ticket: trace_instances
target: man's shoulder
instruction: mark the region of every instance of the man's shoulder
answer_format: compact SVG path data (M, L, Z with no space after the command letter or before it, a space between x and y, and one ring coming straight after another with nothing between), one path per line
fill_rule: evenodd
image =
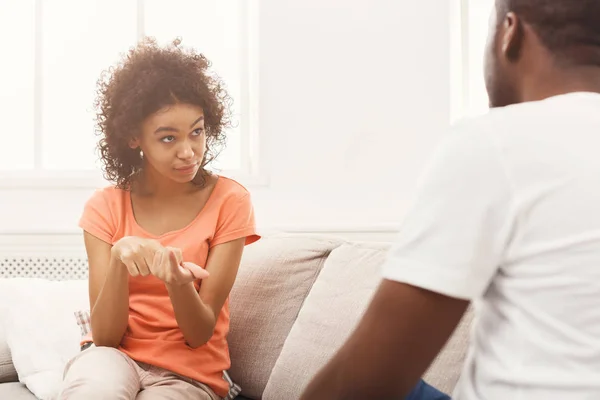
M481 154L491 152L495 146L494 131L493 123L490 122L490 114L480 116L465 118L450 126L448 130L439 143L437 148L437 152L449 156L456 156L451 158L463 159L478 158Z
M505 132L508 127L521 125L523 121L529 119L540 112L539 106L531 104L524 103L500 108L491 108L485 113L478 115L465 117L452 125L449 130L457 138L461 138L468 140L476 136L493 136L501 132Z
M541 102L531 102L518 104L500 108L493 108L484 114L465 118L452 125L445 141L448 145L456 147L466 152L483 150L487 149L520 146L525 145L530 142L527 138L543 134L548 131L547 125L551 125L552 113L551 108Z
M484 114L472 117L468 117L461 120L453 126L451 130L458 133L462 132L466 135L483 132L487 135L497 136L504 141L519 141L523 135L547 135L547 131L552 131L557 124L577 120L580 124L586 117L591 118L592 123L597 123L597 114L594 110L600 105L600 94L570 93L562 95L550 97L542 100L519 103L503 107L492 108Z

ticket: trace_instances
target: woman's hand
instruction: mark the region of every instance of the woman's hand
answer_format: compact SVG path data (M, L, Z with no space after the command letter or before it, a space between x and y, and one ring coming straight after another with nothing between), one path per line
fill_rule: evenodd
M168 247L163 247L154 253L154 257L150 266L150 272L155 276L164 282L169 285L178 286L184 285L198 279L203 279L209 276L208 272L194 263L188 262L183 262L181 250L176 248Z
M131 236L126 236L115 243L111 250L112 256L123 263L131 276L148 276L151 272L151 267L155 254L160 250L165 248L156 240L142 238Z

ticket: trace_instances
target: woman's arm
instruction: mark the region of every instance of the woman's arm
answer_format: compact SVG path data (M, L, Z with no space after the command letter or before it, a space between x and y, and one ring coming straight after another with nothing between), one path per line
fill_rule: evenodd
M174 309L177 322L182 331L188 345L193 348L199 347L209 341L213 334L218 317L235 281L246 239L242 238L214 246L209 252L206 269L210 273L210 277L203 280L199 293L195 289L192 282L182 285L166 284Z
M118 347L126 330L128 322L128 299L129 295L128 282L129 273L126 267L111 252L113 246L84 231L84 240L89 262L89 294L91 313L91 323L94 343L98 346Z

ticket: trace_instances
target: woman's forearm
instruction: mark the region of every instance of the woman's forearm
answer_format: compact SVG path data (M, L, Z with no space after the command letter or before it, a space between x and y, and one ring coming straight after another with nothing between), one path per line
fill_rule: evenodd
M128 324L129 294L128 282L129 278L129 274L125 266L112 255L104 284L91 311L91 321L94 344L98 346L118 347L119 346Z
M213 334L216 323L216 317L213 311L201 299L192 282L180 286L167 284L166 286L173 306L177 322L189 347L196 348L208 342Z

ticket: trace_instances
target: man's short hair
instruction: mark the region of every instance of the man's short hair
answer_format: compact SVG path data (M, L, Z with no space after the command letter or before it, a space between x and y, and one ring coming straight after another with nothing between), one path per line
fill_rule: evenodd
M585 65L600 65L600 0L497 0L500 22L506 13L512 11L535 30L543 44L556 56L558 61L570 64Z

